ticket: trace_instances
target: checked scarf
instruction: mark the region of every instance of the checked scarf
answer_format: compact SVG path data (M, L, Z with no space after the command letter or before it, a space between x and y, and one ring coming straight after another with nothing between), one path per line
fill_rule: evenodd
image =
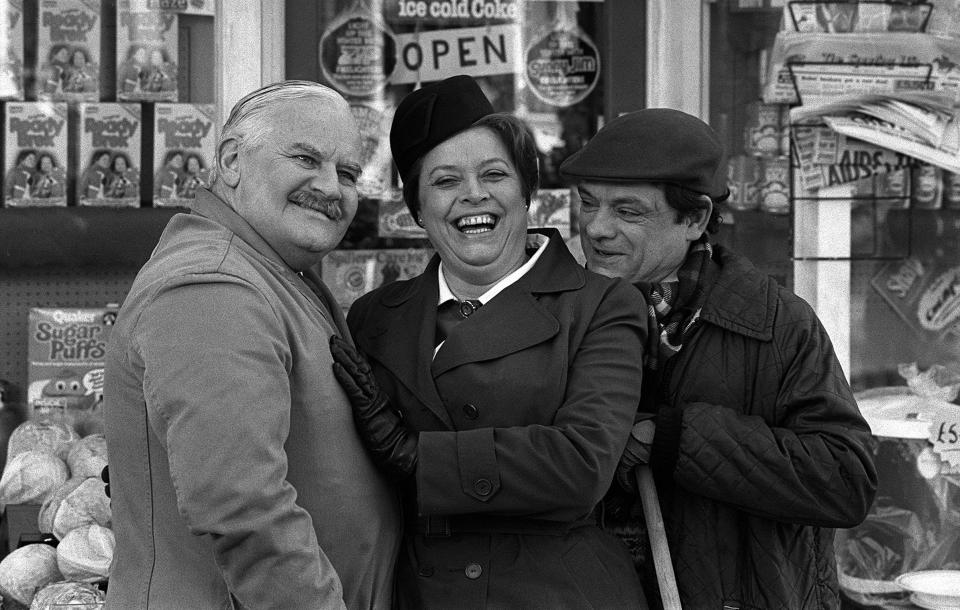
M708 290L714 278L714 265L712 261L712 247L705 233L692 244L678 272L678 281L662 283L639 282L634 285L646 296L650 328L658 328L659 333L650 333L644 359L644 369L660 370L665 362L679 351L687 333L699 316Z

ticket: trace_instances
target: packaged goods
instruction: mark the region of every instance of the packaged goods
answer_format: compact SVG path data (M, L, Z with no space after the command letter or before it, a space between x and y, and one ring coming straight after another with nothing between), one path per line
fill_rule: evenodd
M773 214L787 214L790 210L789 185L790 176L789 157L783 156L779 157L761 157L761 178L759 184L759 206L761 210Z
M175 12L162 10L157 3L146 0L118 0L117 5L117 101L155 101L176 102L178 98L178 18Z
M35 596L29 610L32 610L88 610L101 610L105 601L105 594L97 588L89 584L69 581L60 581L48 585L39 590Z
M154 134L154 162L153 205L157 207L186 206L196 195L197 188L208 186L215 144L215 106L207 104L159 104L155 104Z
M346 311L358 297L375 288L396 280L407 279L421 273L432 255L433 251L426 249L381 249L379 250L335 250L325 257L322 264L322 275L324 283L328 286L342 309Z
M938 209L942 207L943 184L943 169L927 163L918 162L912 170L911 183L912 181L911 205L916 209Z
M0 18L0 31L5 31L6 36L1 39L6 41L6 45L0 45L0 100L24 100L24 80L23 69L24 47L23 8L21 0L5 0L0 5L0 12L5 19Z
M89 101L98 101L100 97L101 0L39 0L37 48L36 93L38 100Z
M12 551L0 563L0 593L5 601L10 599L29 607L39 591L49 584L64 579L57 566L57 550L48 544L30 544Z
M960 406L947 402L956 396L960 376L955 372L934 383L932 376L917 372L916 366L902 366L901 374L907 378L909 387L896 386L875 388L857 393L857 402L876 439L874 460L878 474L877 496L864 522L860 526L837 531L836 547L840 586L849 598L858 603L887 607L910 601L910 592L900 583L901 577L915 572L957 567L960 562L960 465L953 453L956 436L951 436L950 429L960 421Z
M364 169L357 184L358 193L365 197L381 199L390 196L394 171L389 145L389 139L382 136L389 131L395 108L371 102L363 103L352 102L350 108L361 134L361 165Z
M68 532L56 548L57 566L65 579L83 582L96 582L107 580L116 542L113 533L109 528L94 524L79 527Z
M140 205L142 116L141 104L119 103L93 103L79 105L79 152L77 162L77 185L76 190L78 206L92 206L136 207Z
M107 447L105 438L103 434L90 434L72 444L66 458L72 477L99 477L102 470L107 464Z
M960 210L960 173L950 172L944 172L943 177L943 182L942 207L954 210Z
M29 419L57 421L73 426L81 436L102 431L102 393L104 358L108 336L117 312L112 308L84 308L70 309L48 308L32 308L29 312L28 343L28 377L27 400Z
M728 162L728 169L727 182L730 194L726 202L727 206L734 210L756 210L759 206L759 196L757 188L760 177L760 162L758 158L751 155L737 155L730 158Z
M45 451L55 455L61 459L66 460L74 442L80 438L73 427L60 421L34 420L28 420L18 425L11 434L8 444L7 457L8 461L17 455L26 451Z
M63 103L28 102L5 103L5 169L4 199L6 207L66 206L66 170L68 159L67 105Z
M571 194L569 188L559 189L539 189L531 199L527 214L529 228L556 228L564 239L568 239L571 234Z
M69 473L66 463L56 456L44 451L27 451L17 455L6 463L0 483L0 508L9 504L42 504L50 494L67 480Z
M70 531L86 525L96 524L106 527L110 527L112 516L109 500L104 491L104 484L98 476L85 478L75 477L67 480L51 493L41 507L38 517L38 529L44 533L51 533L62 541Z
M763 155L774 156L779 155L782 136L780 121L780 106L771 104L765 104L760 101L749 102L746 108L746 116L744 152L749 155Z

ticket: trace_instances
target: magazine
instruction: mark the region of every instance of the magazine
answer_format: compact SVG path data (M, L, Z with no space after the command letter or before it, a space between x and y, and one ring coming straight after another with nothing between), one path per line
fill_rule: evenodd
M119 0L117 4L117 100L122 101L141 101L174 102L178 101L178 18L176 13L163 10L152 0Z
M215 142L215 106L211 104L179 104L159 103L155 105L154 130L154 154L153 203L154 207L187 206L196 195L197 188L209 186L210 171L212 167Z
M36 94L38 100L91 101L100 101L101 0L40 0L38 8Z
M66 206L66 170L68 159L67 103L62 102L10 102L5 104L5 164L4 199L6 207Z
M126 103L93 103L79 105L79 152L77 161L76 184L77 204L83 206L135 207L140 206L142 113L140 104Z

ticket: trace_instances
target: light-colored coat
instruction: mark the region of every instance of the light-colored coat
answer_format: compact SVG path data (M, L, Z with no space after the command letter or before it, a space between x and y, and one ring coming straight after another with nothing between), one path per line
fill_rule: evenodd
M106 433L110 458L113 524L117 542L106 605L112 609L341 608L390 608L400 524L396 497L368 458L356 434L348 400L333 377L328 342L332 332L347 336L343 317L322 285L305 283L228 205L201 189L193 213L172 218L149 262L141 270L118 316L107 354L105 392Z

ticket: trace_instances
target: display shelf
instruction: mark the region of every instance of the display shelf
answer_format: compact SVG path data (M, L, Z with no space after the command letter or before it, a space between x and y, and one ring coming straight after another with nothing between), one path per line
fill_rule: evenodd
M95 267L108 268L139 267L147 260L169 219L182 209L176 208L94 208L60 207L56 208L12 208L0 209L0 269L11 269L45 267L62 268Z

